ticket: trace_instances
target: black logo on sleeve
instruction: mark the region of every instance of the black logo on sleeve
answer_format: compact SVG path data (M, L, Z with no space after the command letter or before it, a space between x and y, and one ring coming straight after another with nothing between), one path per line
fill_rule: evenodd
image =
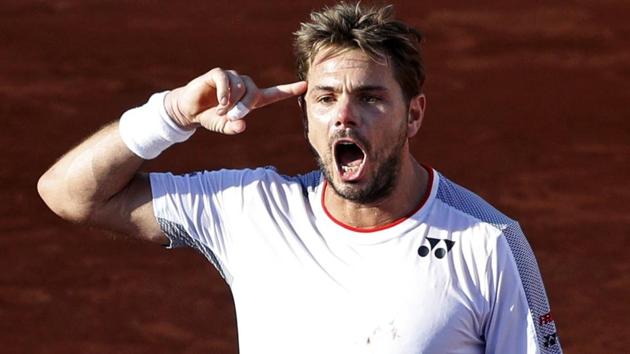
M429 245L423 245L419 247L418 252L419 257L425 257L432 253L436 258L441 259L445 257L452 248L456 241L445 239L441 239L431 238L427 237L426 239L429 243Z
M551 333L553 334L545 335L544 337L543 344L545 348L547 348L556 345L558 341L557 334L558 333Z

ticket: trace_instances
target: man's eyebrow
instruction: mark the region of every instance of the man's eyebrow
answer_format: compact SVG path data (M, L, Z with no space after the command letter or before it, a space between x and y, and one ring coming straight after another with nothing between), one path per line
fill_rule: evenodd
M354 86L353 91L362 92L385 91L389 90L385 86L375 85L363 85L361 86L355 87ZM323 85L317 85L313 87L313 91L318 91L337 92L339 91L339 87Z

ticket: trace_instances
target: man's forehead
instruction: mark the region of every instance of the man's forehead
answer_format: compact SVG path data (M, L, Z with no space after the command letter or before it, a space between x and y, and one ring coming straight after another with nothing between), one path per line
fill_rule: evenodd
M308 75L309 81L316 80L330 80L334 81L337 79L347 79L347 75L353 78L362 81L380 81L389 77L391 78L392 72L387 61L382 62L378 62L360 50L350 50L342 52L330 54L325 52L317 55L314 60L309 70Z
M311 66L311 68L324 66L329 67L333 63L338 63L338 65L346 65L347 67L351 67L365 65L378 65L386 67L390 64L387 58L375 58L358 49L338 49L333 48L329 49L323 49L318 52L313 59Z

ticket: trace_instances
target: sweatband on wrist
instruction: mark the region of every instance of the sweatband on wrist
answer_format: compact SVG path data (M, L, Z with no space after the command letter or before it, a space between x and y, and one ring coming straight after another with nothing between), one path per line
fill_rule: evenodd
M164 99L168 91L164 91L152 95L146 104L142 106L130 109L121 116L119 124L119 133L123 141L130 150L138 156L146 160L155 158L163 151L173 144L187 140L196 131L182 129L170 118L164 107Z

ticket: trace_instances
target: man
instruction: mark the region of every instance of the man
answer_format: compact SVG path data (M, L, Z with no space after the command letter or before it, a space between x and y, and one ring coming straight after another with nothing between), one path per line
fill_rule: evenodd
M118 123L112 123L63 156L39 181L39 192L53 211L68 220L87 223L175 247L186 245L199 250L214 264L232 289L237 315L241 353L561 353L542 282L533 254L517 223L429 167L419 164L409 152L409 141L421 127L426 101L421 89L424 80L418 32L393 19L391 6L377 9L344 3L313 13L296 34L299 82L259 89L249 77L217 68L174 90L153 95L146 105L127 111ZM269 168L212 171L176 176L165 173L142 174L138 171L144 160L153 158L173 143L185 141L199 126L221 134L239 134L247 128L243 118L249 111L297 95L303 112L306 136L321 170L293 177L284 176Z

